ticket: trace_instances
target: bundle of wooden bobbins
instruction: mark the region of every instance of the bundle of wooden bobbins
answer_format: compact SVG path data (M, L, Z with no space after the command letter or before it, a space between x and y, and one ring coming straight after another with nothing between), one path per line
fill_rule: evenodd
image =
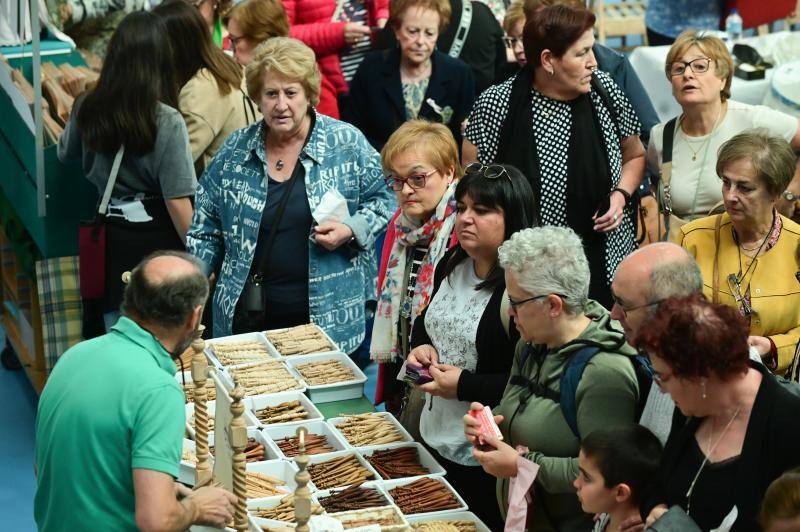
M193 402L194 393L195 387L194 383L191 379L191 376L186 383L182 383L183 393L184 391L185 399L186 403ZM206 382L207 400L212 401L216 400L216 387L213 379L208 379Z
M391 497L404 514L411 514L438 511L459 508L461 504L451 490L444 484L430 477L426 477L402 486L389 490Z
M247 471L245 479L247 494L247 499L252 499L286 494L287 490L279 487L287 484L282 480L265 474L251 471Z
M378 490L359 486L358 484L354 484L345 489L339 491L333 492L328 496L319 498L319 501L326 511L330 513L378 507L385 506L389 504L387 500Z
M360 463L355 455L351 455L343 456L326 461L310 465L308 471L315 486L319 489L326 489L354 484L359 484L365 481L373 478L373 474Z
M316 325L310 324L306 324L279 331L267 331L266 334L269 340L282 356L290 356L317 353L336 350L335 348Z
M263 408L255 411L255 415L262 423L269 424L279 423L308 418L308 413L302 404L299 400L294 400Z
M465 520L435 520L419 523L412 523L412 530L422 532L477 532L477 527L474 522Z
M248 440L244 450L246 462L253 462L264 461L266 457L265 449L264 445L260 443L253 438L248 438ZM209 448L210 455L214 456L214 445Z
M351 368L347 366L344 362L336 359L329 359L299 364L294 366L308 384L313 386L331 384L354 380L355 376Z
M228 369L228 372L237 383L244 388L245 395L267 394L290 390L301 389L302 385L289 371L283 362L279 360L267 360L255 364Z
M274 520L288 522L294 522L295 518L294 505L294 495L290 494L280 500L280 502L277 506L270 508L256 507L247 509L251 514L257 517ZM318 515L323 513L323 507L317 504L312 501L311 510L311 515Z
M248 340L244 341L235 341L220 343L213 343L209 344L212 351L221 364L225 366L244 364L252 362L260 362L271 358L265 345L255 341Z
M333 452L334 448L330 446L326 436L308 433L305 437L305 454L310 455ZM299 453L299 437L295 436L274 440L283 453L287 457L296 457Z
M403 441L404 439L403 435L395 424L382 415L377 413L367 413L355 415L346 416L344 420L337 424L336 428L342 433L349 443L355 447L377 445Z
M336 514L332 515L343 524L346 530L373 525L377 525L383 527L396 527L403 524L402 518L393 507L352 511L344 513ZM389 528L392 530L397 530L397 528Z
M377 450L371 455L364 457L377 472L385 479L394 479L426 475L431 472L420 463L419 453L415 447L402 447L393 449Z

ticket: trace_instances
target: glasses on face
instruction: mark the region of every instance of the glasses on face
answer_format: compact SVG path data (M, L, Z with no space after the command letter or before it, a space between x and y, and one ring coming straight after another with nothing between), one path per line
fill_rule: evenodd
M428 176L429 177L439 170L435 169L429 172L412 174L404 178L393 174L387 175L384 179L386 186L393 191L401 191L406 183L413 189L420 189L425 187Z
M506 176L511 182L511 178L506 169L501 165L494 164L490 165L484 165L478 162L473 162L465 167L465 173L472 174L478 174L488 179L498 179Z
M515 313L519 306L525 303L536 300L548 297L550 294L544 294L542 295L535 296L521 300L515 300L510 296L506 296L510 307ZM561 297L563 300L566 296L559 294L552 294Z
M505 36L504 35L503 40L507 48L512 48L512 50L515 46L523 44L522 43L522 39L517 37Z
M246 36L239 36L237 37L230 33L229 32L228 37L230 44L230 50L233 51L237 48L238 45L243 42L246 38Z
M671 65L670 72L670 77L680 76L684 74L687 67L691 69L694 74L702 74L708 71L710 67L710 59L706 58L697 58L689 62L681 61L676 61Z
M753 313L753 309L742 291L742 287L739 278L734 274L730 274L727 278L728 285L740 311L744 317L750 317Z
M668 382L672 378L672 374L663 374L653 370L652 374L653 380L656 384L660 386Z
M639 309L650 307L660 304L663 300L661 299L651 302L633 306L626 306L619 298L616 294L612 293L611 295L613 302L622 312L623 316L627 317L628 313L632 312Z

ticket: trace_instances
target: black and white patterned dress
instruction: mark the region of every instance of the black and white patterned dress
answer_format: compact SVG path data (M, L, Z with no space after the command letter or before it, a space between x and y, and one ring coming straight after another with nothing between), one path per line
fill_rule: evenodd
M586 249L594 279L609 287L618 263L636 248L633 222L628 211L619 228L605 235L589 234L570 223L577 214L589 221L594 213L595 207L586 208L590 201L585 197L580 201L568 201L568 190L586 190L602 188L603 196L620 182L622 164L621 139L640 133L640 123L628 99L607 73L596 70L594 79L605 88L615 109L613 115L606 107L601 96L593 89L588 95L569 102L551 99L532 88L532 126L540 172L537 194L540 205L539 217L542 225L571 226L583 239L586 246L588 238L602 240L601 265L592 260L592 250ZM478 150L478 160L484 164L495 162L503 124L508 116L512 85L516 76L484 91L475 103L469 118L465 136ZM580 171L587 156L596 156L599 152L607 167L600 172L610 181L606 184L590 182L591 177ZM585 137L585 131L575 131L576 127L582 128L587 124L596 126L596 142L571 146L571 139ZM574 110L593 111L593 117L573 116ZM576 105L577 100L589 97L584 106ZM570 212L577 208L582 209L580 213ZM575 168L579 170L580 175L574 175ZM617 117L618 124L614 124L613 116Z

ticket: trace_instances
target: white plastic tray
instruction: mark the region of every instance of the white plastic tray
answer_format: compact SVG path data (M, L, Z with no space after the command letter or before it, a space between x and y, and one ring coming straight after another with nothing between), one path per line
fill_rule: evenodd
M218 372L221 381L225 386L227 390L231 391L234 387L234 383L232 375L230 372L231 369L236 369L245 368L248 366L258 364L258 362L254 363L242 364L226 368ZM301 375L293 368L287 365L284 361L279 361L282 365L288 372L288 373L298 381L298 387L290 390L284 390L280 392L272 392L275 393L282 393L290 391L305 392L306 390L306 384ZM260 395L272 395L270 394L257 394ZM252 396L247 394L244 396Z
M367 509L328 514L330 516L338 520L344 524L348 518L372 511L390 509L396 514L399 522L397 525L383 526L380 527L381 532L405 532L410 530L408 522L405 517L395 505L388 505L386 506Z
M278 488L285 490L285 494L273 496L268 498L278 497L279 498L294 492L297 487L297 485L294 477L298 470L294 463L283 460L272 460L268 461L251 463L246 464L246 471L262 473L282 480L287 484ZM311 492L317 491L312 482L308 482L307 486Z
M307 396L300 392L291 391L274 394L250 396L244 399L245 405L255 419L258 427L293 426L300 425L313 420L320 420L324 419L322 415L313 403ZM285 402L299 400L308 413L308 417L304 419L277 423L266 424L262 422L255 416L255 412L268 406L274 406Z
M364 394L364 387L367 377L345 353L330 353L328 354L307 355L287 359L288 364L302 377L302 373L297 369L297 365L302 364L332 359L338 360L352 370L355 379L324 385L312 385L306 381L306 392L313 402L322 403L361 398Z
M376 451L381 450L385 450L409 447L416 449L422 466L428 469L428 473L424 475L417 475L409 477L400 477L403 478L417 478L423 476L442 476L446 475L446 471L434 458L424 446L417 442L410 442L406 443L390 444L382 446L356 449L363 456L370 456ZM381 476L381 480L393 480L384 478Z
M269 341L268 333L276 333L288 330L290 328L281 328L264 331L264 337L268 344L268 348L273 356L285 359L294 359L298 357L319 354L327 354L341 351L338 346L326 332L322 328L315 324L315 326L334 348L325 351L321 351L318 353L310 353L303 355L292 355L286 356L281 354L270 340Z
M181 459L178 477L177 481L190 486L194 486L196 474L196 463L191 462ZM188 449L193 453L197 452L196 451L195 441L185 438L183 440L183 449ZM213 456L208 459L212 461L213 465Z
M272 440L267 437L257 428L249 428L247 431L248 438L253 438L265 447L265 459L257 462L247 462L247 464L253 464L263 462L265 461L278 460L283 458L279 450ZM214 446L215 438L213 432L209 436L209 447Z
M193 402L185 404L186 412L186 429L192 440L196 438L194 425L191 421L194 411L195 405ZM246 408L243 415L247 428L258 428L259 423L254 414ZM216 402L208 402L207 405L210 419L215 417L215 412ZM214 430L209 430L209 437L213 434ZM213 428L216 429L216 423Z
M406 517L410 524L442 520L453 520L470 521L475 524L477 532L492 532L474 513L466 511L454 511L452 512L442 512L438 515L424 514L412 515Z
M450 509L431 512L422 512L418 514L403 514L406 515L414 515L437 516L445 514L451 514L457 511L465 511L469 508L463 499L444 477L438 476L429 476L434 480L443 484L454 494L460 505L459 507ZM415 478L384 481L383 485L392 503L396 504L390 492L394 488L406 485L427 477L415 477Z
M373 414L378 415L387 419L394 425L403 437L403 441L364 446L356 446L351 443L347 439L336 427L337 423L342 423L347 417L338 417L330 418L326 421L336 433L340 435L341 439L347 442L351 446L358 449L364 449L376 447L378 448L393 444L409 442L414 442L413 438L392 414L387 412L374 412Z
M372 478L367 480L379 481L380 477L374 469L354 450L347 450L333 453L318 455L313 455L309 456L309 462L308 466L333 460L345 456L355 456L360 464L372 474ZM347 487L346 483L341 485L333 486L324 489L329 489L339 487Z
M351 450L351 447L338 432L332 429L328 424L321 420L315 420L300 424L288 426L282 425L267 425L262 430L265 435L272 443L277 450L280 458L293 460L293 457L287 457L280 449L276 441L283 438L296 436L296 430L301 426L307 428L310 434L326 436L328 443L335 451Z
M246 333L211 339L206 341L205 353L210 361L219 369L226 367L217 357L213 351L212 344L228 343L232 342L249 341L257 342L264 345L267 350L269 357L264 358L278 358L273 354L275 351L266 339L265 335L259 332ZM231 367L236 365L227 365Z

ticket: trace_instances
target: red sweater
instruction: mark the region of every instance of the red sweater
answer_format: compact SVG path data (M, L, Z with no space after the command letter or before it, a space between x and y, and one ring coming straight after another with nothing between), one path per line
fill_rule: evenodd
M337 93L348 93L348 86L342 74L339 58L339 53L346 45L344 37L344 27L347 22L330 22L337 4L336 0L283 0L283 4L288 16L290 27L290 36L302 41L314 50L322 73L332 84ZM375 27L379 19L389 19L388 0L364 0L368 13L368 26Z

